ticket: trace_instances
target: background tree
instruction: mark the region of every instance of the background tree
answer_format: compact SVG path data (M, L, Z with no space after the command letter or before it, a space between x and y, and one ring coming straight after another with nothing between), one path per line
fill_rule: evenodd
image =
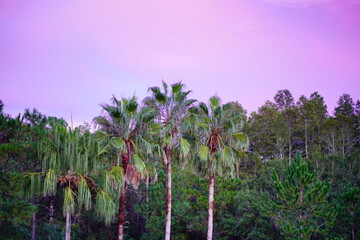
M287 239L308 239L317 234L326 234L329 228L333 226L336 214L336 208L327 200L330 190L330 184L327 182L317 181L315 171L309 173L307 163L303 163L299 151L292 162L286 168L284 172L284 179L281 180L275 170L272 171L272 177L274 184L276 197L273 204L264 203L264 210L271 216L280 227L282 235Z
M323 97L316 92L311 94L309 99L304 96L300 97L297 103L297 107L299 111L299 127L300 131L303 131L303 143L305 151L305 156L308 158L317 150L321 141L320 134L320 126L325 120L327 116L327 106L325 105Z

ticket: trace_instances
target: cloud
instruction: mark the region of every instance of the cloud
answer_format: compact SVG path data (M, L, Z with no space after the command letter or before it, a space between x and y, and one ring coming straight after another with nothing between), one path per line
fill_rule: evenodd
M264 1L279 5L281 5L287 7L310 7L310 6L322 4L337 1L335 0L264 0Z

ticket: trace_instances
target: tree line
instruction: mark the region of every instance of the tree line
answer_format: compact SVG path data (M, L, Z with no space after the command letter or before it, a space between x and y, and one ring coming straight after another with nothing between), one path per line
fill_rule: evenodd
M356 239L360 237L358 229L360 208L360 100L354 102L350 95L342 94L333 113L329 114L323 97L315 91L309 97L301 96L296 102L289 90L279 90L272 101L267 101L257 111L247 115L246 110L237 102L222 103L218 96L211 97L206 104L190 98L191 94L182 83L167 85L164 81L161 87L149 87L149 95L139 102L136 97L117 99L114 95L110 103L101 105L101 113L93 119L94 131L88 123L72 129L62 118L45 116L35 109L26 109L24 114L13 117L3 112L3 103L0 104L0 165L1 171L0 194L0 235L2 239L216 239Z

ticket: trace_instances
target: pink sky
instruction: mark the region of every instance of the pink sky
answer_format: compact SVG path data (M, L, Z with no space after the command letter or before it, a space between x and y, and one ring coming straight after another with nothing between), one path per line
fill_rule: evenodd
M225 101L239 101L249 112L257 110L266 100L272 100L278 89L289 89L296 99L302 94L308 96L316 90L324 97L330 114L341 94L349 93L354 100L360 99L360 0L253 0L197 1L189 0L175 1L161 0L157 1L81 0L0 0L0 98L5 104L5 112L15 115L27 108L36 108L43 114L66 118L69 122L71 113L76 124L89 121L100 112L99 104L107 102L113 94L119 97L130 97L135 94L141 99L146 96L148 87L161 84L161 80L171 83L182 80L193 93L191 97L204 101L216 93Z

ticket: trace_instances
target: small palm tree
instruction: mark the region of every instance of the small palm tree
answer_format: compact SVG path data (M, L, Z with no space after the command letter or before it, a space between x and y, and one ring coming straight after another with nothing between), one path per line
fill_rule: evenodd
M126 180L119 192L118 234L118 239L122 240L124 234L125 212L126 186L126 182L131 184L136 187L139 183L140 175L144 174L146 168L144 163L140 157L138 145L144 145L148 153L151 152L151 145L143 139L142 136L145 132L147 125L154 119L156 112L152 109L148 107L140 108L135 97L128 99L123 99L120 102L116 97L112 97L112 105L104 104L102 107L105 114L94 118L95 124L100 127L100 129L106 133L110 139L111 144L116 150L116 166L120 167L120 157L121 159L123 173Z
M199 103L199 106L190 108L190 114L187 119L185 131L189 134L195 136L197 142L200 146L194 160L194 164L198 172L209 176L209 196L208 219L208 227L207 240L212 239L213 231L214 194L215 179L215 175L225 176L234 176L239 166L241 151L247 148L249 142L247 137L244 133L240 132L243 124L242 117L239 112L236 111L233 103L222 105L218 97L211 97L208 106L204 103Z
M172 187L172 154L175 146L180 146L180 155L183 156L187 155L190 151L190 146L186 140L181 137L181 125L184 118L188 112L188 108L197 100L187 99L190 91L184 91L184 84L178 83L171 85L171 89L169 92L168 85L163 81L163 91L161 91L159 87L153 87L149 88L153 96L146 97L144 100L145 105L156 110L158 114L156 119L159 126L156 130L160 140L160 144L162 149L158 149L166 166L166 172L167 180L166 184L167 188L166 205L166 219L165 240L170 240L171 228L171 209L172 195L171 191Z
M90 174L94 175L98 172L97 163L98 157L105 152L105 146L94 139L92 135L88 132L81 134L79 129L71 130L62 125L55 125L51 132L50 137L43 140L40 144L39 149L39 153L42 163L42 169L45 176L43 186L43 192L44 196L56 195L58 185L64 190L63 212L66 217L66 228L65 239L69 240L71 235L71 215L75 210L76 198L79 207L84 207L88 211L92 206L92 196L96 196L96 210L101 217L104 217L106 222L109 223L115 212L115 205L108 193L99 188L97 184L91 179ZM115 174L111 174L115 180L120 178L115 176ZM120 179L116 183L121 184Z

